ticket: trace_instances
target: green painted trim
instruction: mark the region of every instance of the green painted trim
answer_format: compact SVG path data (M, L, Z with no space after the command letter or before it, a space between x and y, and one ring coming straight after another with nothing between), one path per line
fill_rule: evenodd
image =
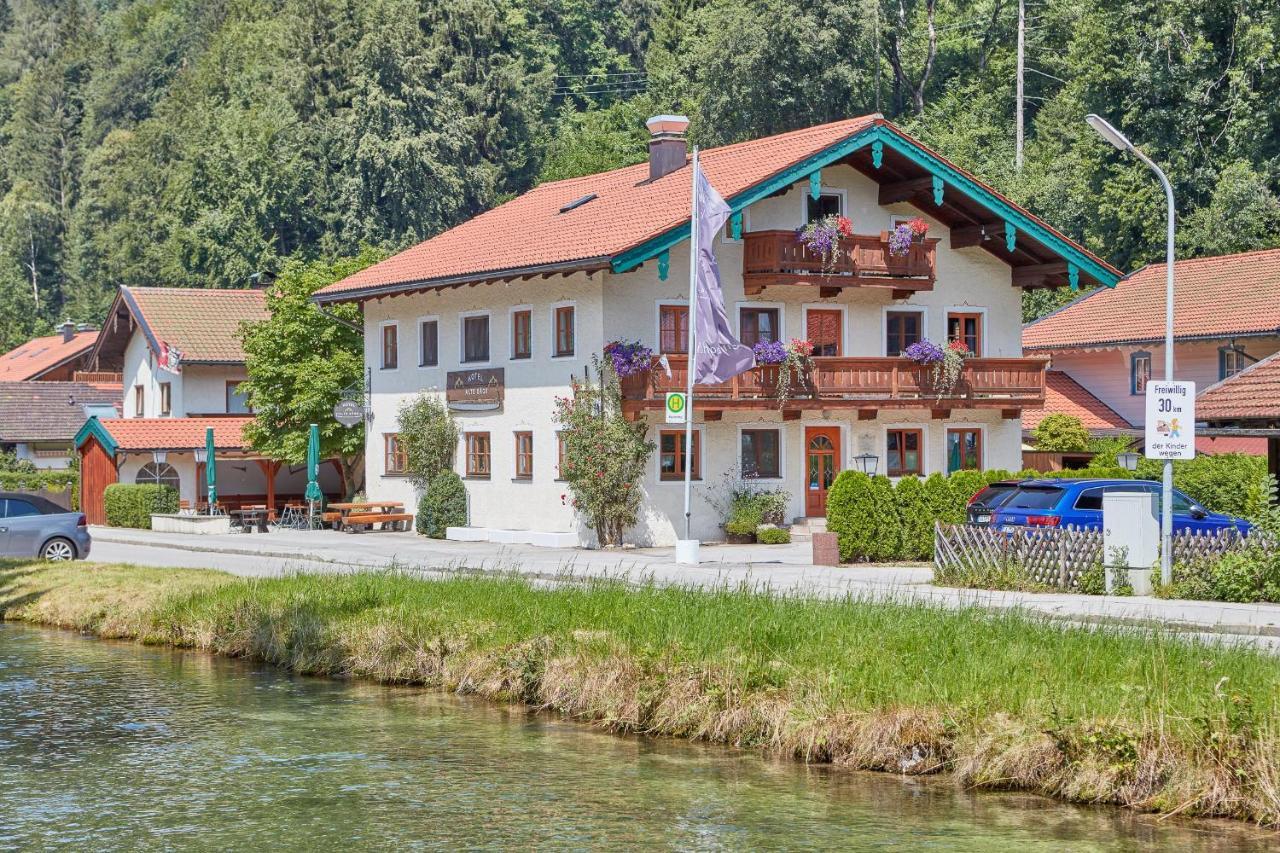
M977 183L942 160L883 125L872 125L797 163L788 169L727 199L731 212L737 212L781 189L791 186L825 166L838 161L853 152L869 145L885 145L925 169L936 178L993 211L1006 222L1006 240L1008 244L1011 226L1015 237L1019 229L1046 246L1096 281L1113 288L1121 276ZM687 221L613 257L610 265L615 273L627 272L689 237L690 229Z
M942 178L936 175L931 176L932 190L935 206L941 206L943 201L944 189L944 182Z
M77 450L91 437L97 439L107 452L114 456L118 449L118 445L96 416L91 416L79 430L74 439L74 446Z
M664 250L658 256L658 272L660 281L665 281L668 279L670 267L670 254L669 250Z
M1011 253L1015 251L1017 236L1017 227L1007 219L1004 224L1006 247L1007 251Z
M731 235L734 240L741 240L743 229L743 212L739 211L732 214L730 221L731 227Z
M1076 264L1069 262L1068 265L1068 276L1070 289L1073 291L1079 291L1079 269Z
M877 169L881 168L883 160L883 153L884 145L883 141L877 139L873 141L871 146L873 166Z
M809 190L811 199L817 201L821 193L821 170L816 170L809 175Z

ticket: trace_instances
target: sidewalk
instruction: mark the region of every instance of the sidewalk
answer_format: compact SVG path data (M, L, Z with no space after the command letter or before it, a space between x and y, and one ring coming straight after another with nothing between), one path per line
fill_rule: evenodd
M980 606L995 609L1019 609L1073 622L1133 624L1191 633L1259 638L1259 644L1280 649L1280 605L1162 600L1148 597L1109 597L1059 593L1033 593L968 590L932 586L932 570L926 566L816 566L811 563L808 542L782 546L736 545L703 546L700 566L677 566L670 548L600 551L428 540L411 533L370 533L354 535L330 531L281 531L268 534L182 535L94 526L93 560L210 568L248 576L277 575L287 571L353 571L395 566L429 572L456 569L514 572L547 580L569 572L580 575L703 587L745 584L787 594L919 602L951 607Z

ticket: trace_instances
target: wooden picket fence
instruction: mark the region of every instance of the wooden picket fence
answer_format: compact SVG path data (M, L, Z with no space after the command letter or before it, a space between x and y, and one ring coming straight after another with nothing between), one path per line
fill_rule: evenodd
M940 574L960 575L981 573L993 567L1012 566L1019 568L1032 582L1064 590L1076 588L1081 573L1104 564L1102 531L1073 528L1029 528L1007 531L992 527L964 524L945 524L940 522L935 525L935 562ZM1218 557L1244 547L1248 540L1234 529L1213 534L1184 531L1173 536L1173 559L1175 563Z

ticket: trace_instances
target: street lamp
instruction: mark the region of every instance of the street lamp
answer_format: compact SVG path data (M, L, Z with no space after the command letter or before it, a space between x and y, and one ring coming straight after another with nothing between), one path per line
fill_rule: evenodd
M1155 173L1165 192L1167 208L1166 252L1165 364L1165 382L1173 381L1174 298L1175 230L1175 203L1172 187L1164 172L1120 131L1098 115L1089 113L1085 120L1096 132L1119 150L1132 154ZM1172 581L1172 460L1165 459L1163 470L1161 529L1161 582L1168 586Z
M878 456L872 453L866 452L853 457L853 461L858 470L869 476L875 476L878 465Z

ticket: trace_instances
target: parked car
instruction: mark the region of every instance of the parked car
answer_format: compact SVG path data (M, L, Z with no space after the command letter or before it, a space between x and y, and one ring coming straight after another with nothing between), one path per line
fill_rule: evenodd
M0 492L0 555L7 557L37 557L47 560L60 561L86 558L90 552L91 540L85 515L65 509L45 498L25 494Z
M1141 480L1057 479L1034 479L1019 481L1001 481L976 494L969 505L969 522L977 524L987 524L1001 528L1074 526L1079 529L1101 529L1103 495L1109 491L1142 491L1161 492L1161 483ZM1252 525L1244 519L1210 511L1175 488L1173 496L1173 528L1175 533L1186 531L1210 533L1233 528L1245 534L1251 531Z

